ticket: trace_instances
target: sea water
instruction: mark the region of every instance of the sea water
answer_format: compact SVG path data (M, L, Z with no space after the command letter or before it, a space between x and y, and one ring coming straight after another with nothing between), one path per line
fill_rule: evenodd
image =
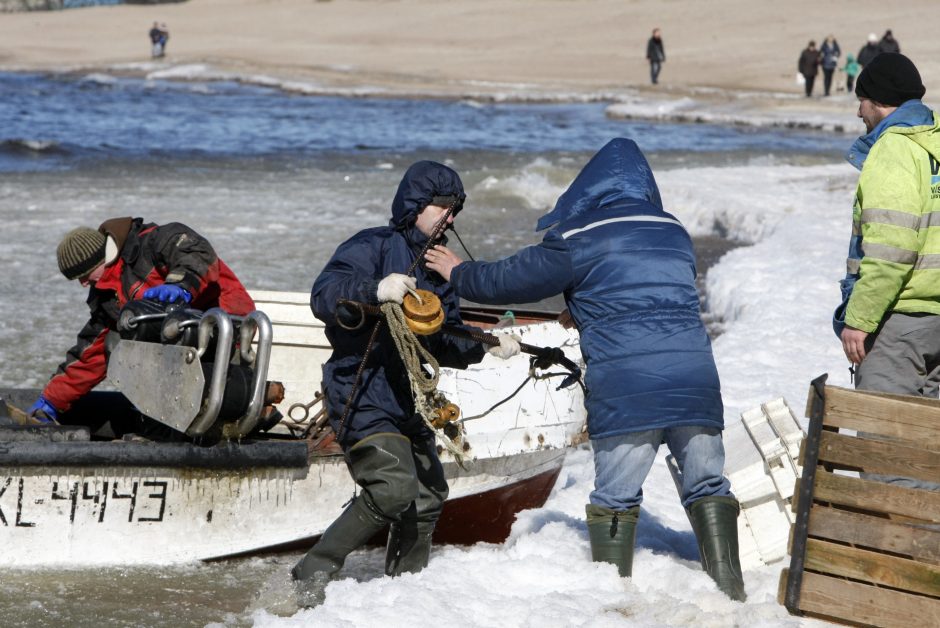
M666 209L681 217L704 252L726 250L718 241L729 235L745 245L757 227L715 220L695 221L695 208L702 203L750 204L759 223L762 177L772 169L834 163L849 140L841 135L758 128L668 124L609 119L603 103L501 104L469 100L407 100L299 95L235 81L165 81L105 75L0 74L0 218L4 219L0 236L0 383L12 387L42 387L84 323L86 290L61 278L55 262L55 246L67 230L118 216L140 216L157 223L183 221L204 235L250 289L306 291L337 245L363 227L386 224L394 189L408 165L419 159L435 159L454 167L464 179L469 201L457 221L458 232L475 259L496 259L542 238L533 227L597 149L613 137L632 137L647 155L660 181ZM289 584L285 575L299 554L168 568L22 571L0 577L0 615L3 625L130 625L167 626L248 623L254 608L277 609ZM353 576L381 572L381 556L366 553L352 562Z

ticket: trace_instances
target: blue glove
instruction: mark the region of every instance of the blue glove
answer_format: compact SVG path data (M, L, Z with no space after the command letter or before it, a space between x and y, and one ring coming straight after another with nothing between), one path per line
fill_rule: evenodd
M143 297L147 299L173 303L179 300L183 301L188 304L191 300L192 296L187 290L176 284L164 284L150 288L144 292Z
M34 404L29 409L27 415L43 423L53 424L58 422L58 411L41 395Z

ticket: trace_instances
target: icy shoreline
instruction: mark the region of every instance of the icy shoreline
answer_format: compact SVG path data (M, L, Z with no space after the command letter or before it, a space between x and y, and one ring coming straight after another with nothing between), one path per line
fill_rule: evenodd
M448 83L445 89L412 88L401 86L393 88L363 83L347 85L332 81L233 71L203 63L178 65L153 62L143 62L96 67L67 67L42 73L82 76L88 80L105 83L124 77L155 81L207 82L224 81L279 90L285 93L306 96L330 96L358 98L435 99L507 104L564 103L608 103L605 115L615 119L805 130L851 134L861 133L864 129L855 114L856 104L853 96L840 92L828 98L807 99L798 94L766 91L738 91L704 87L659 89L627 87L621 89L598 91L575 91L535 84L468 81ZM349 72L349 68L332 68L339 73ZM37 71L24 69L11 69L23 73Z

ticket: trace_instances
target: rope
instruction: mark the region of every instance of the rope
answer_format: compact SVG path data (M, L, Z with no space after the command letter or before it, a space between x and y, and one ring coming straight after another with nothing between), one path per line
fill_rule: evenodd
M388 302L382 304L381 308L390 332L404 364L410 381L416 409L426 424L437 436L454 457L462 468L464 455L461 447L441 430L432 425L436 406L442 406L448 402L437 389L440 377L440 366L436 359L420 343L415 335L407 325L401 306L396 303ZM430 374L422 365L422 357L432 370Z

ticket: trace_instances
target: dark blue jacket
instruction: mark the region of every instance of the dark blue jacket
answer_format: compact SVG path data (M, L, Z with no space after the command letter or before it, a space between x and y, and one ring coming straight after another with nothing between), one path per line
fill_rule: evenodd
M495 263L465 262L454 269L450 280L462 298L490 304L533 301L563 292L571 314L580 332L580 345L586 364L588 426L592 438L601 438L634 431L689 425L723 428L723 412L719 380L709 340L699 314L699 301L695 285L695 259L690 237L678 220L664 211L652 171L634 141L619 138L608 143L589 162L550 212L539 220L538 229L550 228L542 242Z
M326 324L325 331L334 351L323 367L328 413L334 429L339 433L339 423L376 319L368 318L360 329L350 332L336 324L336 305L339 298L375 304L378 283L389 273L406 274L428 239L414 226L417 213L438 196L456 196L462 201L465 196L457 173L443 165L423 160L410 167L400 184L392 206L392 218L388 226L363 230L341 244L314 283L311 295L311 308L315 316ZM344 427L342 445L349 447L370 434L386 432L416 435L428 432L415 408L407 372L384 322L372 349ZM443 366L462 368L481 360L485 353L480 343L437 334L423 337L422 342ZM447 325L461 325L457 298L452 286L419 264L413 272L419 288L433 291L442 299Z

